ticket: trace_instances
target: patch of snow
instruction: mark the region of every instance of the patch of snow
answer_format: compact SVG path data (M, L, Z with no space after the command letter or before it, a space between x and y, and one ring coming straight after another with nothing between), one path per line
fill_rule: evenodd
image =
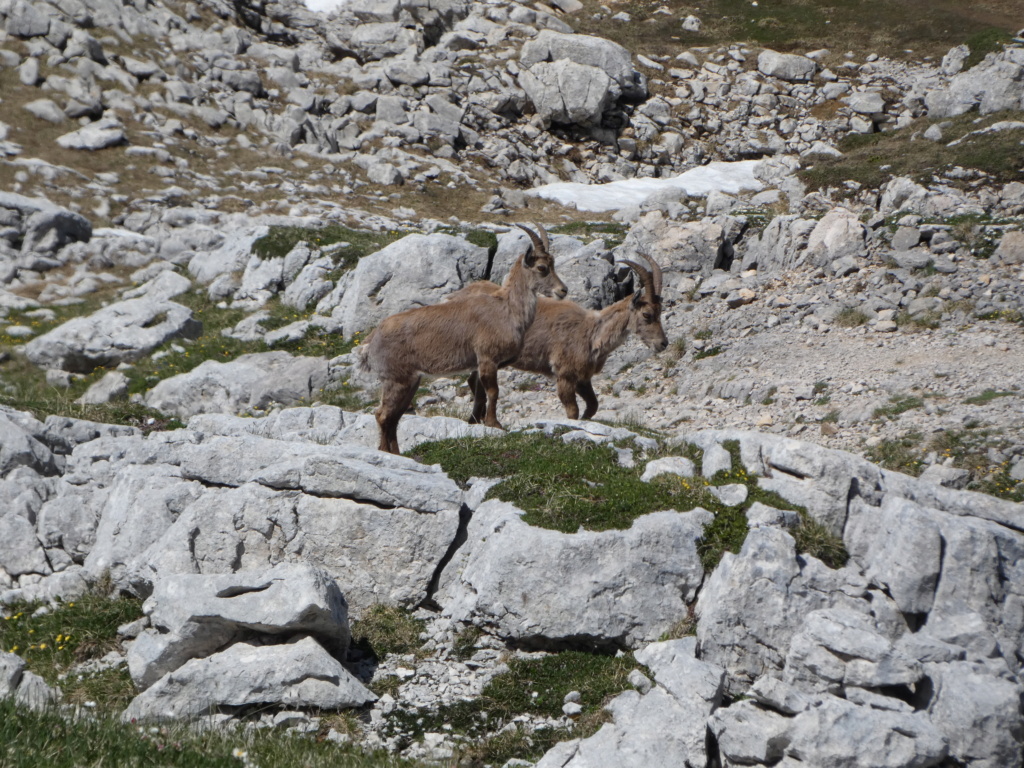
M344 0L304 0L305 4L311 11L325 13L325 14L335 10L344 4Z
M760 160L747 160L734 162L714 162L687 171L677 176L668 178L636 178L596 185L564 182L545 185L526 191L528 195L540 197L566 205L574 205L578 210L596 212L618 210L641 203L651 195L669 188L681 189L690 197L704 197L714 190L729 194L737 194L744 191L760 191L764 185L753 176Z

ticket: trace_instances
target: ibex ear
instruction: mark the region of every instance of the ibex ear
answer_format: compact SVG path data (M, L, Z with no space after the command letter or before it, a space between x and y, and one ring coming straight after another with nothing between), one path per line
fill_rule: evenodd
M632 298L632 305L634 308L640 306L643 302L643 289L634 292Z
M533 267L537 259L535 248L531 243L528 247L526 252L523 258L523 262L526 267L531 268Z

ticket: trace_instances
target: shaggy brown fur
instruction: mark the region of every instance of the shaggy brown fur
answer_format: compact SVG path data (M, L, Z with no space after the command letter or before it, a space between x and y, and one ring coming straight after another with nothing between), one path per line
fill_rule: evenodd
M519 357L510 365L518 369L556 378L557 393L569 419L580 418L576 394L580 395L587 404L582 419L591 419L598 409L598 400L591 383L592 378L601 371L609 355L624 342L630 332L635 333L655 352L663 351L669 342L661 325L661 268L650 258L651 272L632 262L627 262L641 278L644 289L599 311L588 310L572 302L539 299L535 321L529 328ZM472 295L495 293L500 287L485 281L473 284L449 297L449 301L460 301ZM475 375L471 375L469 383L474 393L474 407L471 424L483 419L484 391Z
M531 246L515 264L504 286L490 292L481 292L458 301L411 309L386 318L371 335L362 349L360 360L364 368L375 372L381 380L381 401L376 413L380 434L379 450L398 454L397 427L401 416L410 406L423 374L434 375L474 370L480 393L483 424L501 429L496 414L498 395L497 369L519 356L527 330L535 318L538 292L561 298L567 294L567 288L555 272L554 260L548 251L548 234L538 225L539 235L522 226L531 238Z

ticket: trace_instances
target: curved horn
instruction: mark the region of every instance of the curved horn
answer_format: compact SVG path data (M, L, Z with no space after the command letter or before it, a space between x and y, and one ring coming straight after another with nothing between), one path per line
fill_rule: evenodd
M528 234L536 250L545 249L544 243L538 238L537 234L522 224L516 222L516 226L520 228Z
M543 226L535 222L534 221L534 225L537 229L545 250L545 251L549 251L550 247L549 238L547 233Z
M648 300L653 301L656 293L653 275L649 270L635 262L628 260L621 260L621 263L628 265L632 269L640 276L643 286L648 291Z
M652 273L654 286L654 293L660 297L662 290L662 270L659 264L656 262L654 258L644 253L640 253L643 259L650 265Z

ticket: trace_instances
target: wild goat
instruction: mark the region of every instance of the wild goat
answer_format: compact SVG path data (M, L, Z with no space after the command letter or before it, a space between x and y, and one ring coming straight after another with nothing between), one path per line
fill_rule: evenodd
M480 406L484 425L501 428L496 415L498 395L497 370L519 356L527 330L534 321L539 292L562 299L568 290L557 275L546 231L537 224L538 234L518 224L529 235L531 243L525 254L516 261L504 285L491 292L480 292L456 302L448 302L407 310L386 318L371 335L362 349L360 360L362 367L377 374L381 381L381 401L375 415L380 432L380 450L398 454L397 428L400 418L411 404L423 374L447 374L473 369L482 401Z
M650 264L650 271L632 261L622 261L635 271L643 283L641 290L599 311L588 310L572 302L539 299L536 318L528 330L519 357L509 364L517 369L556 378L557 393L569 419L580 418L576 392L587 404L582 419L591 419L598 409L598 400L590 380L601 371L609 355L624 342L630 332L635 332L655 353L664 350L668 343L661 321L662 270L652 258L644 257ZM474 283L449 297L450 302L462 301L482 293L496 293L500 286L484 281ZM475 374L470 375L469 385L474 394L474 407L470 422L478 423L483 415L485 391Z

